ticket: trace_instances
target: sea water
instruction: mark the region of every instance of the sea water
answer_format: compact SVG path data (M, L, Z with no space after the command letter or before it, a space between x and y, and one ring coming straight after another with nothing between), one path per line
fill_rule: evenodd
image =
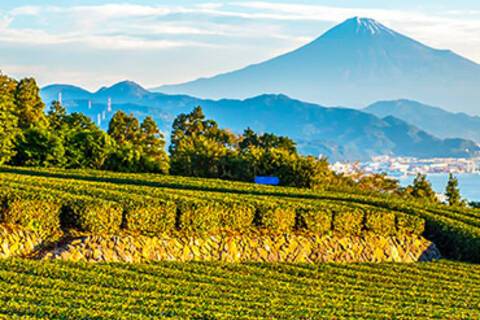
M480 201L480 173L476 174L456 174L457 180L458 178L460 192L463 198L472 201ZM426 177L431 183L434 190L438 193L444 194L448 179L449 175L447 174L430 174ZM406 186L412 183L415 177L416 176L407 176L398 178L399 181L402 186Z

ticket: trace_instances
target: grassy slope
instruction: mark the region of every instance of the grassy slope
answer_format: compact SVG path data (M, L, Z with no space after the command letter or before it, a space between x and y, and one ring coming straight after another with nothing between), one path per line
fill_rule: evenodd
M480 269L478 265L448 262L416 264L327 264L319 265L251 264L187 263L122 264L86 264L22 260L2 260L0 264L0 314L10 318L87 319L142 319L163 318L196 319L268 318L283 319L433 319L478 319L480 315Z

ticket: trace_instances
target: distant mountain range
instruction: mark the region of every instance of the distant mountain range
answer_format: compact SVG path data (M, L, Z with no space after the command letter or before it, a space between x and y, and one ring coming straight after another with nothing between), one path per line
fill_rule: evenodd
M476 116L470 116L464 113L454 113L448 112L438 107L434 107L410 100L397 100L393 101L382 101L372 104L363 110L382 118L388 116L392 116L410 123L431 133L440 138L458 137L472 140L480 144L480 117Z
M440 139L400 119L391 116L379 117L369 113L347 108L329 108L292 99L284 95L266 94L243 100L224 99L220 100L201 99L185 95L169 95L151 92L130 81L125 81L109 87L100 89L96 92L90 92L78 87L67 85L50 85L41 90L42 99L48 104L58 99L60 92L63 103L69 112L83 112L105 128L114 111L119 110L135 114L139 119L151 114L168 137L173 119L180 113L190 111L199 104L203 107L207 116L216 120L223 127L229 128L238 134L248 127L261 132L271 132L292 137L298 144L301 152L314 155L324 154L332 160L364 160L376 155L386 155L429 157L468 157L480 151L479 147L472 141L463 139ZM107 108L108 99L112 100L112 110L108 113Z
M241 99L265 93L282 93L302 100L330 105L365 106L375 101L407 98L445 107L449 111L478 114L480 97L480 65L448 50L437 50L396 32L371 19L361 18L352 18L333 28L312 42L296 50L258 64L251 65L243 69L178 85L166 85L153 90L171 94L185 94L214 99L226 97Z

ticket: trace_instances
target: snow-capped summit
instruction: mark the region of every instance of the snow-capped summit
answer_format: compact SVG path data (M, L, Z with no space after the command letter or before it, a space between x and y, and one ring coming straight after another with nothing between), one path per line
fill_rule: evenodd
M382 32L386 32L392 34L392 30L391 30L375 20L370 18L364 18L356 17L349 20L353 20L356 23L357 27L356 32L359 33L367 31L373 35Z
M392 36L396 35L397 33L380 23L375 20L370 18L355 17L347 20L331 29L326 33L321 38L330 37L339 37L366 36L377 36L381 35Z

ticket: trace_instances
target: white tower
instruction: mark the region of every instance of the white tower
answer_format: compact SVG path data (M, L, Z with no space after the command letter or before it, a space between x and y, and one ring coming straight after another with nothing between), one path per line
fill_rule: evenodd
M88 109L91 109L92 107L92 103L90 99L88 102Z
M97 115L97 122L98 126L101 126L101 115L99 112Z
M58 99L57 99L60 105L62 105L62 94L60 91L58 94Z
M107 112L111 112L112 110L112 101L110 97L109 96L107 103Z
M106 118L106 113L104 110L102 113L102 120L105 120Z

